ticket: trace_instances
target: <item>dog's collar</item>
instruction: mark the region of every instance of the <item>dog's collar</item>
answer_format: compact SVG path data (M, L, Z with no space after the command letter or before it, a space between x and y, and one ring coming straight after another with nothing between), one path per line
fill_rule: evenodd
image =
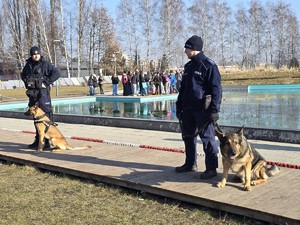
M41 119L47 115L45 114L42 115L37 117L34 117L34 118L36 121Z

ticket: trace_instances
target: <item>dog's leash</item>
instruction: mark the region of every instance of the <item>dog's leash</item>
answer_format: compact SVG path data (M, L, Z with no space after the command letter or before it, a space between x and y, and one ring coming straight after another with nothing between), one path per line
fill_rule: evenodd
M198 130L195 134L191 135L188 134L184 135L182 134L182 137L185 138L194 138L198 136L203 130L204 129L207 127L210 122L209 120L205 120L198 128ZM183 132L182 133L186 133L186 129L185 129L181 119L179 119L179 124L182 131L185 131Z
M192 135L186 134L188 135L182 135L183 138L194 138L198 136L203 130L204 129L207 127L210 122L210 120L206 120L201 124L202 125L198 127L198 131L194 134ZM218 133L223 133L218 123L216 123L218 122L214 123L214 127L215 131L220 132ZM184 127L181 119L179 119L179 123L180 127L183 132L181 133L186 133L186 129Z

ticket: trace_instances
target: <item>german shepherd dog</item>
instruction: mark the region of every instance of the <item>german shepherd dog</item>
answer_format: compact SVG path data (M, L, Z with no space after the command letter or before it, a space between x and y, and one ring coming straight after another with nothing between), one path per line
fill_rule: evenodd
M236 132L223 133L218 128L216 131L217 136L220 141L220 148L222 156L223 170L223 176L221 181L217 185L217 187L224 187L228 178L228 173L230 169L240 177L244 185L244 189L247 191L251 191L251 185L254 186L260 184L265 183L269 176L273 176L279 172L279 168L275 165L274 165L267 169L267 162L256 150L247 140L244 135L244 126Z
M45 115L44 111L36 104L32 106L31 106L25 114L25 115L29 115L33 116L34 120L34 123L39 136L39 140L38 147L36 151L36 153L42 152L45 144L44 139L44 138L49 139L50 142L53 147L52 151L57 152L64 150L77 150L91 148L91 146L75 147L71 147L67 142L65 138L55 125L51 122L49 118Z

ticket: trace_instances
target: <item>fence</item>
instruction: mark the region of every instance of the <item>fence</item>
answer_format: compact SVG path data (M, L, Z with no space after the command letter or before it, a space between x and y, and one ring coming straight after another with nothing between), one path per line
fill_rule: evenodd
M84 76L86 77L80 77L64 78L60 78L58 81L59 86L86 86L89 78L89 76ZM24 84L22 80L15 80L1 81L0 79L0 89L13 89L25 87ZM105 80L104 83L108 83L111 84L111 76L104 76ZM121 76L119 76L120 81L121 80Z

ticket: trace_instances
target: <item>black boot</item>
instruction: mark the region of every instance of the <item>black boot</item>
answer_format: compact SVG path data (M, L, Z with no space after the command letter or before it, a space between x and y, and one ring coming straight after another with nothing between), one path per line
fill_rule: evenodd
M45 142L44 149L51 149L51 147L49 139L44 138L46 139L44 139Z
M29 149L35 149L35 151L38 147L39 140L38 137L36 137L33 143L27 146Z
M188 165L185 164L181 166L175 168L175 171L179 173L190 172L190 171L195 172L196 172L198 168L197 169L197 165L190 165L192 166Z
M213 177L217 176L217 172L215 168L214 170L205 170L200 176L200 178L204 180L213 178Z

